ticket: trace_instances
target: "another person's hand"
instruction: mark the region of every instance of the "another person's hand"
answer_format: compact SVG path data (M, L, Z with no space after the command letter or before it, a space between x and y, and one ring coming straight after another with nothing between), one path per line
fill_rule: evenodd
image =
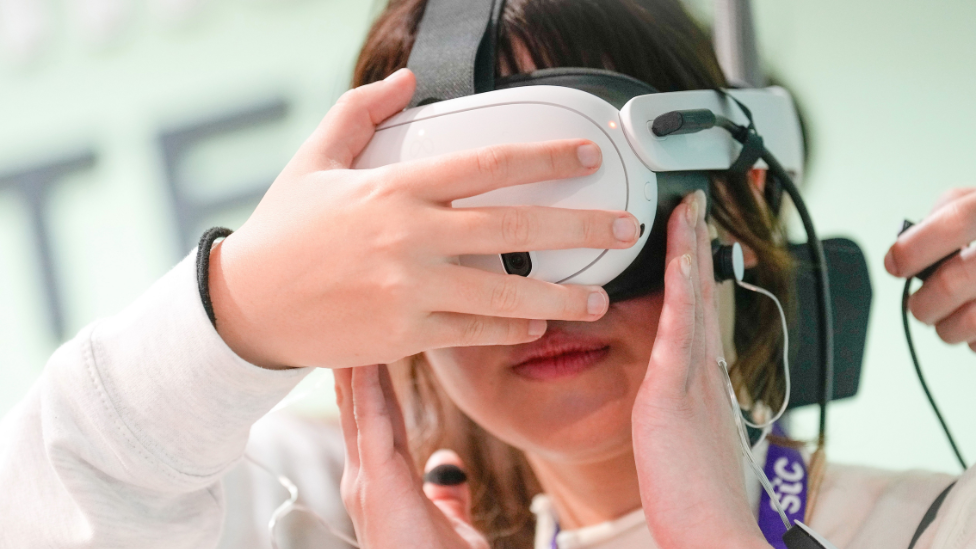
M353 521L360 546L366 549L488 549L489 545L483 535L472 526L470 513L471 497L461 461L452 451L438 451L428 461L426 471L435 470L433 482L423 482L417 473L410 454L404 420L385 365L335 370L337 401L339 405L346 452L341 491L344 503Z
M547 320L593 321L603 316L610 302L603 288L552 284L532 279L490 273L457 265L458 255L575 248L625 248L637 243L638 221L627 212L589 211L536 207L451 208L452 201L503 187L591 174L599 169L602 158L599 148L588 140L569 140L491 147L365 170L348 169L373 136L377 124L406 107L415 86L413 74L404 69L384 80L345 93L273 184L247 223L212 250L209 283L219 332L232 349L248 361L266 367L326 366L341 367L390 362L431 348L526 343L543 335Z
M934 325L940 338L949 344L966 343L976 352L976 248L967 246L976 239L976 188L953 190L942 196L929 216L902 234L885 256L885 267L890 274L900 277L913 276L949 254L964 248L960 253L940 266L909 299L909 309L916 318L925 324Z
M652 534L662 549L720 548L769 548L748 506L742 469L742 456L723 373L717 359L724 356L720 336L710 242L704 218L704 194L691 195L676 209L669 220L664 304L649 365L633 411L633 436L643 509Z

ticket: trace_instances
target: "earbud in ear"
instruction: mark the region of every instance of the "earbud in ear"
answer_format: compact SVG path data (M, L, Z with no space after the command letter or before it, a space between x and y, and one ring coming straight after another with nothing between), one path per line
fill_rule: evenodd
M717 238L711 242L713 258L713 269L716 282L723 282L728 280L743 281L745 266L743 251L739 243L735 242L730 245L723 245Z

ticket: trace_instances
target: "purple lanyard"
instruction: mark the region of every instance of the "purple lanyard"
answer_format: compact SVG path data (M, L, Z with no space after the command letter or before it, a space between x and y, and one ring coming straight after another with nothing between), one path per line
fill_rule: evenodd
M803 521L806 509L808 482L806 465L799 450L769 443L764 471L770 481L783 509L791 523L798 520ZM786 530L779 514L773 505L769 495L763 490L761 494L758 513L758 524L768 543L776 549L786 549L782 537ZM783 436L783 431L777 423L772 430L775 435Z
M799 450L770 443L768 447L764 472L769 479L787 516L791 522L803 520L806 508L808 482L806 465ZM760 497L758 517L758 524L768 543L776 549L786 549L782 537L786 530L780 516L764 489ZM559 549L557 538L560 528L557 520L550 549ZM778 436L783 436L784 432L776 423L773 428L773 433Z

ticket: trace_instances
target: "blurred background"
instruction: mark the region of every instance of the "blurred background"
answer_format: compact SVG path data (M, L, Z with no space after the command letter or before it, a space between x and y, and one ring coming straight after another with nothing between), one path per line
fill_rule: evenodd
M239 227L271 181L349 83L355 57L371 20L386 2L375 0L0 0L0 415L10 410L30 389L53 350L88 322L118 312L190 251L202 230L213 225ZM763 70L790 87L807 116L813 150L806 181L806 198L822 237L845 235L860 243L867 256L875 294L859 396L835 404L830 415L829 459L884 467L959 470L915 379L900 325L901 282L886 275L881 262L903 219L922 219L939 195L952 187L976 185L969 161L976 153L976 103L969 96L976 87L976 4L963 0L923 3L906 0L843 1L754 0L753 7ZM976 459L976 358L967 348L942 345L932 330L916 323L913 332L930 385L968 458ZM297 390L291 406L303 414L335 415L329 371L313 373ZM793 412L794 436L815 436L816 409ZM710 0L689 0L689 10L707 26L713 14Z

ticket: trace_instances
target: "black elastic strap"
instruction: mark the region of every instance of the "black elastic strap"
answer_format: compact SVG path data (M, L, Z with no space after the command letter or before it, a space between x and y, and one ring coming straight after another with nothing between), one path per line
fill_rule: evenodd
M729 168L728 171L735 173L744 173L751 169L761 157L764 151L764 145L762 137L751 130L747 135L742 149L739 155Z
M951 489L956 484L953 482L940 493L926 512L917 528L908 548L913 549L920 538L929 525L933 522L936 517L938 511Z
M196 261L198 290L200 295L203 306L213 326L216 330L217 323L210 295L209 286L209 274L210 252L215 241L219 238L223 238L229 236L233 231L229 229L221 227L213 227L205 232L201 237L198 247Z
M734 102L747 119L748 123L739 135L733 135L743 146L739 155L729 168L730 173L744 173L751 169L762 156L764 149L764 143L762 137L757 133L752 113L747 106L723 89L715 88L717 92L727 100Z
M494 21L500 12L502 0L429 0L419 23L417 34L407 65L416 75L417 85L410 107L432 102L466 96L493 89L495 45Z

